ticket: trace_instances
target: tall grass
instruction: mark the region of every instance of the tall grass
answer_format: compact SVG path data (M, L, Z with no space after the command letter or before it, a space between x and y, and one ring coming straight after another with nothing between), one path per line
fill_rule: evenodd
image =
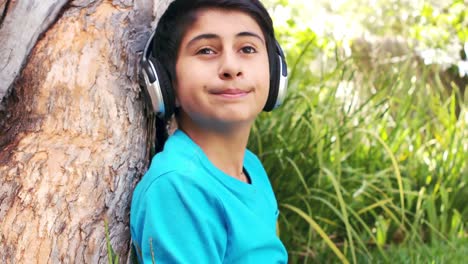
M389 65L384 70L378 69L370 73L360 73L352 60L339 61L333 70L312 78L302 54L289 60L294 66L287 100L281 108L271 113L266 113L257 120L248 147L258 153L269 174L279 202L281 237L288 249L292 263L303 263L336 261L357 263L363 260L374 261L377 255L380 260L389 261L387 249L391 244L412 245L441 241L452 241L466 236L468 213L465 200L468 194L468 133L467 124L468 116L465 104L459 100L463 95L448 92L431 71L420 70L411 62Z

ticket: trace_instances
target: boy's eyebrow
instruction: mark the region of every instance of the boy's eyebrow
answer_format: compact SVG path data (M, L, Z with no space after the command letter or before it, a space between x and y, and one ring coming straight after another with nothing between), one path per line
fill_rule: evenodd
M207 34L201 34L193 38L188 42L187 47L191 46L193 43L199 40L204 39L214 39L221 38L218 35L210 33L205 33Z
M237 34L236 33L236 37L249 36L257 38L263 43L264 43L264 39L262 37L255 33L246 31L247 32L241 32Z
M204 39L219 39L221 38L219 35L211 33L204 33L206 34L201 34L193 38L188 42L187 47L191 46L193 43L199 40ZM258 35L258 34L252 32L244 31L246 32L241 32L237 34L236 33L236 37L242 37L246 36L258 38L263 44L264 42L263 38Z

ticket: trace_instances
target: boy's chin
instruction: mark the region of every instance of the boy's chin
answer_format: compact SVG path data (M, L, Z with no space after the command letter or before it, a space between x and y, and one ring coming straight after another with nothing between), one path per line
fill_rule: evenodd
M215 119L209 120L207 124L204 124L208 127L211 127L216 129L217 130L223 130L227 129L231 130L235 130L239 128L245 128L246 126L250 126L254 123L255 119L255 116L251 117L245 117L243 116L239 117L233 116L228 117L230 118L225 118Z
M176 121L184 123L183 126L189 126L193 127L198 130L230 130L243 129L247 126L251 126L259 114L261 113L262 109L254 109L245 107L239 108L234 107L231 109L218 109L218 111L210 112L211 113L203 112L199 112L197 113L193 112L189 114L185 112L181 109L180 118Z
M250 111L232 111L234 112L230 112L224 113L216 118L218 122L223 123L227 125L235 125L240 124L238 125L243 125L247 123L253 123L257 117L259 115L260 111L254 111L256 112Z
M193 120L192 125L197 127L203 130L210 130L216 133L216 131L225 133L228 132L233 132L239 130L244 130L251 127L255 120L256 115L249 116L235 115L231 115L224 117L215 117L207 119L199 120Z

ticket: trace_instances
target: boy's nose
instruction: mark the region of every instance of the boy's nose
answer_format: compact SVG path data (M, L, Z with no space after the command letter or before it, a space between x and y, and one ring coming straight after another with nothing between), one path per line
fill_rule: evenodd
M242 66L239 60L232 54L224 54L220 65L219 76L221 79L226 80L233 79L237 77L239 77L243 75L242 70Z

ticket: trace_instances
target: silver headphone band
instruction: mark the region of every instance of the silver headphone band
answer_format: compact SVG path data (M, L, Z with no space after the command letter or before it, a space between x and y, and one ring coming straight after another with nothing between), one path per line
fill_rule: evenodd
M154 111L157 113L165 113L165 109L163 96L162 95L158 77L157 74L155 74L156 79L152 84L149 80L147 73L143 70L143 76L146 84L146 88L150 97L152 106ZM154 73L156 73L154 66L153 65L150 61L146 62L148 63Z
M285 75L282 74L286 71L285 67L285 63L283 61L282 57L279 55L278 54L279 60L279 64L281 68L279 75L279 80L278 93L276 101L274 107L275 108L279 107L283 102L286 96L287 92L288 79L287 74Z

